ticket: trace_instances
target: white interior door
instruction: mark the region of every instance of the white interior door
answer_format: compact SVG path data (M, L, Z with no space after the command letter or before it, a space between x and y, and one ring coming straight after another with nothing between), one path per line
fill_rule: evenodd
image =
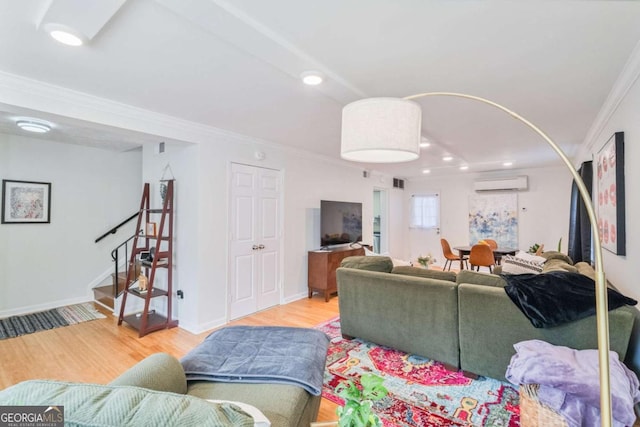
M440 240L441 236L440 229L440 191L432 191L419 194L413 194L410 199L411 221L410 226L413 230L410 234L410 252L409 257L412 262L416 262L419 256L431 254L437 261L438 265L443 265L444 263Z
M229 285L230 307L230 319L235 319L278 304L280 299L280 234L281 177L279 171L232 163L231 196L231 218Z

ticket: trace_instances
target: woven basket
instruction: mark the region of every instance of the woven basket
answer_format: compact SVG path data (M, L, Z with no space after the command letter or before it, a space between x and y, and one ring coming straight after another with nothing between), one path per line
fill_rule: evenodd
M538 399L538 384L525 384L520 386L519 390L520 406L520 427L569 427L563 416L551 408L541 403Z

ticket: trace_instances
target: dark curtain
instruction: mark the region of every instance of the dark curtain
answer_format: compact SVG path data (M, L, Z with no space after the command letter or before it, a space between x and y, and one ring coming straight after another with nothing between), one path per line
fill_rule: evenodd
M585 205L581 197L576 183L572 182L570 217L569 231L568 254L574 262L586 261L590 263L591 259L592 243L592 239L591 226ZM590 195L592 194L593 176L592 161L582 163L578 171Z

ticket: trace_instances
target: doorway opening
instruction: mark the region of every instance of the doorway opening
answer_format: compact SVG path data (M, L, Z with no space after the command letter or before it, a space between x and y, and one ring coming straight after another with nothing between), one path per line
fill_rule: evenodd
M389 244L388 239L388 195L387 190L381 189L374 189L373 196L373 251L377 253L383 253L388 252L388 248Z

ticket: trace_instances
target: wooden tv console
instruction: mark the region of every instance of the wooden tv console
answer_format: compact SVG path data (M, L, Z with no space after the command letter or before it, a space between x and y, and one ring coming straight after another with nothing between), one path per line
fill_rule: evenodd
M357 256L364 255L364 251L363 247L357 248L346 247L326 250L308 251L308 297L311 298L314 291L324 292L325 301L328 302L332 293L337 293L336 271L344 258L351 256Z

